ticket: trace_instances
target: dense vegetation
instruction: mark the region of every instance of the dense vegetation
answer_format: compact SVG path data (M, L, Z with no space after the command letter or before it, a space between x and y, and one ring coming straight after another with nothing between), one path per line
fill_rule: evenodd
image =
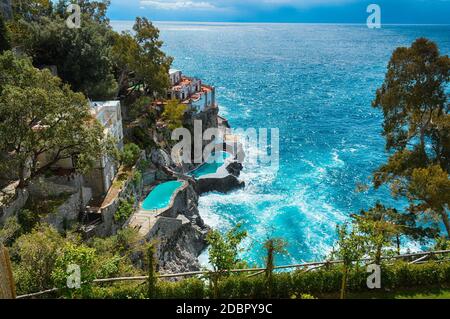
M51 295L72 298L249 298L266 297L281 298L338 297L345 298L347 294L365 292L367 275L361 259L366 256L382 266L384 290L414 289L425 286L432 288L450 288L450 263L435 259L427 264L411 265L403 262L385 263L381 257L401 254L406 240L424 243L436 239L436 249L449 249L450 243L444 238L439 238L442 223L450 236L449 206L450 202L450 126L448 88L450 77L450 58L440 54L436 44L425 39L418 39L408 48L399 48L393 53L384 82L377 92L373 105L384 113L383 133L390 159L373 174L373 185L376 189L388 184L395 197L408 199L410 205L405 212L377 203L369 209L354 214L350 224L337 227L338 239L329 260L342 260L341 264L307 272L273 273L276 254L283 254L286 243L279 239L269 239L264 246L267 250L266 271L256 276L229 274L229 270L251 266L239 259L239 246L247 235L239 226L225 234L213 230L208 236L210 262L214 271L205 277L174 282L157 281L155 275L154 247L147 244L134 230L126 229L107 239L82 240L77 233L69 228L62 234L39 220L42 210L49 211L59 199L52 199L45 205L30 204L16 216L9 219L0 229L0 242L10 248L19 295L59 286L60 292ZM133 34L113 32L106 15L109 1L79 1L83 12L81 29L68 29L65 24L65 9L69 1L28 0L13 8L14 20L5 21L0 17L0 176L8 181L18 179L20 187L26 187L31 180L45 174L48 167L62 159L73 158L79 172L89 171L100 152L114 153L110 140L104 139L102 127L89 114L88 99L122 99L127 135L126 149L115 157L127 170L135 164L142 148L151 148L156 142L148 136L160 120L171 130L182 126L186 107L177 101L168 101L162 113L149 106L154 102L163 99L169 85L168 70L173 60L164 54L158 31L146 18L136 18ZM91 284L95 278L138 275L150 274L148 283ZM81 289L66 289L66 269L69 264L80 264L83 283ZM126 220L133 211L134 199L122 202L114 218L118 221ZM44 166L40 160L42 154L49 155ZM138 183L142 177L137 172L133 182ZM57 77L47 69L56 70Z
M342 278L342 267L329 267L311 272L299 271L273 274L271 289L268 290L266 277L262 275L250 277L246 275L238 275L227 277L220 282L217 292L211 288L207 280L197 278L174 282L159 281L155 287L155 298L182 299L223 298L251 299L264 298L306 299L315 298L339 298ZM450 287L450 264L444 263L431 262L426 264L412 265L405 263L399 263L383 266L382 270L383 274L382 290L369 290L366 283L367 277L366 269L362 267L357 268L348 273L348 295L354 298L361 296L365 298L383 298L384 296L393 297L397 295L410 295L418 291L429 293L442 290L448 291ZM109 298L113 299L126 298L148 298L148 284L142 283L113 285L107 286L94 286L90 298Z
M22 225L16 221L14 226L12 220L9 225L0 231L0 239L6 243L18 236L10 247L11 255L18 294L24 294L57 287L63 288L62 295L83 296L93 287L90 283L93 279L120 276L130 276L142 274L145 267L144 257L145 251L145 244L137 233L131 229L124 229L114 236L104 239L96 238L87 242L82 240L75 232L59 233L49 225L41 224L37 226L30 232L25 232ZM67 266L71 264L80 265L82 281L88 283L82 285L82 291L70 291L66 289Z
M148 117L141 118L143 114L152 114L146 109L152 101L164 94L169 84L168 69L172 60L160 50L162 43L159 39L159 32L146 18L137 18L133 35L126 33L120 34L113 31L106 16L106 12L110 1L93 1L87 0L79 2L82 9L81 28L67 28L65 21L67 17L66 8L71 1L30 0L13 4L13 19L5 21L0 16L0 53L5 52L0 61L0 117L2 121L0 128L0 153L2 157L0 164L0 177L5 185L9 180L20 179L20 187L25 187L29 181L47 171L48 167L63 159L72 158L80 172L87 172L101 152L114 153L112 139L103 141L102 130L98 123L91 118L86 97L92 100L101 99L114 99L120 95L124 100L124 114L128 114L127 121L132 122L139 118L145 127L148 123ZM135 142L144 147L152 145L145 136L148 132L139 130L143 125L136 125L137 134L129 133L131 139L140 134ZM48 161L43 165L37 160L45 153ZM7 50L12 48L21 53L19 58ZM138 109L135 101L145 101ZM32 170L25 174L28 165ZM57 78L47 68L57 73ZM168 111L169 118L174 118Z
M52 173L48 169L60 160L72 159L77 172L87 173L104 153L111 155L122 166L125 173L131 170L141 153L141 146L151 146L148 129L153 129L160 114L153 113L149 106L153 101L164 96L169 85L168 70L173 60L160 50L159 32L146 18L137 18L133 34L113 32L106 14L110 0L78 0L82 10L81 28L68 28L66 8L72 1L27 0L13 2L13 19L6 19L0 14L0 186L19 179L18 189L28 187L30 182ZM42 221L42 217L53 212L66 198L48 198L38 202L30 198L23 209L0 226L0 242L10 249L18 292L22 294L66 285L66 266L75 263L81 265L82 279L88 282L94 278L141 274L146 268L146 262L142 259L145 243L136 232L126 229L107 239L83 240L76 231L79 225L67 225L65 232L60 233ZM123 152L118 152L114 138L104 136L103 129L90 113L88 100L118 99L122 100L126 140ZM135 199L122 200L115 218L120 223L134 211ZM129 122L146 129L133 144L135 134L128 128ZM84 286L80 292L64 291L64 296L78 296L87 294ZM140 183L142 177L138 169L132 177L134 183Z
M88 171L101 153L103 148L103 130L98 122L93 120L89 110L87 101L83 94L73 92L68 85L62 84L60 79L52 75L49 70L39 70L33 67L29 58L18 58L10 51L6 51L0 58L0 72L2 76L0 80L0 154L7 154L6 158L0 162L0 175L8 177L19 177L19 187L24 187L32 179L42 174L51 166L63 159L76 158L76 168L81 171ZM45 153L46 161L41 158Z

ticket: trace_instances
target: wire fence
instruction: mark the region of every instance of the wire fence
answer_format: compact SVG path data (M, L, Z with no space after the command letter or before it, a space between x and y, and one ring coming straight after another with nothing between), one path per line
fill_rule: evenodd
M422 252L380 257L384 261L404 259L413 259L408 262L411 264L419 264L427 262L429 257L450 254L450 250L439 250L437 251ZM343 264L343 260L329 260L327 261L313 262L298 264L275 266L272 270L302 269L307 272L329 265ZM211 275L218 273L210 270L204 270L202 271L197 271L168 274L159 274L155 277L161 279L178 278ZM150 276L135 276L133 277L122 277L112 278L96 279L92 282L95 284L134 281L147 281ZM241 273L253 273L249 277L262 274L266 272L268 268L247 268L243 269L237 269L221 271L220 274ZM62 288L54 288L34 293L18 296L15 298L20 299L32 298L59 291ZM372 263L374 259L368 258L363 258L357 262ZM439 262L448 262L450 259L436 260Z

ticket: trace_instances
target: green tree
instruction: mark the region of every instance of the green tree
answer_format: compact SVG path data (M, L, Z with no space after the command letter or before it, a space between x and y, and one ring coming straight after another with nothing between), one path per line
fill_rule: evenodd
M219 292L218 284L220 280L226 273L226 271L238 266L240 260L238 259L239 247L240 243L247 237L247 232L242 229L242 224L238 224L238 225L223 235L219 231L215 230L210 231L206 239L208 244L210 245L208 250L209 256L209 262L213 268L212 280L214 291L214 295L217 299Z
M384 115L383 134L386 140L386 148L391 154L387 163L377 170L374 176L374 184L377 188L384 184L389 184L395 197L406 197L410 203L410 212L440 219L444 224L450 237L450 223L448 213L450 201L450 185L448 176L450 169L450 123L448 95L446 91L450 78L450 60L448 56L441 56L437 44L422 38L417 40L408 48L402 47L395 50L389 63L387 72L383 85L377 91L373 106L382 110Z
M13 257L17 262L14 268L14 274L19 293L28 293L40 291L51 288L53 288L54 283L52 277L52 273L57 259L62 247L64 240L58 232L53 228L47 225L43 225L38 228L34 229L31 233L23 235L17 239L13 247L12 253Z
M146 115L152 116L154 114L148 114L149 112L149 107L152 103L152 99L146 96L141 96L128 106L127 111L128 111L128 115L130 118L130 120L134 120L141 116ZM149 121L154 123L154 119L148 118Z
M3 52L11 49L11 43L10 34L8 29L4 21L1 12L0 14L0 54L3 53Z
M161 49L163 43L159 38L159 30L149 21L145 18L138 17L133 28L134 36L129 33L116 34L114 45L112 50L115 63L120 95L127 95L137 91L142 93L151 97L165 97L166 91L170 84L168 72L173 59L167 56Z
M75 244L71 242L67 242L63 247L57 257L55 263L54 268L51 275L56 286L63 289L68 296L72 298L89 294L92 288L92 283L94 279L96 279L98 270L96 260L97 258L95 249L83 245ZM80 269L80 291L77 291L78 288L73 288L67 287L67 278L71 275L68 271L70 265L77 265Z
M347 286L348 274L354 265L358 263L363 256L365 248L364 245L364 239L358 233L357 229L348 230L348 226L349 225L345 224L337 227L338 240L337 244L338 244L336 251L334 253L335 257L343 261L343 269L341 289L341 299L345 299L346 295Z
M272 295L273 281L273 272L275 265L275 254L287 254L286 248L287 244L284 240L279 238L274 239L269 239L264 243L264 247L267 251L266 264L266 283L268 292L268 296L270 299Z
M416 220L416 215L412 213L401 213L392 208L387 208L378 202L375 206L366 211L362 210L359 214L352 215L354 225L366 242L366 248L370 256L374 258L376 264L380 264L383 251L386 248L395 247L397 254L400 254L402 236L415 240L423 240L436 237L436 229L418 226Z
M164 120L168 123L168 127L170 130L174 130L183 126L183 119L187 108L185 104L180 103L176 100L171 100L165 105L164 110L162 116Z
M36 21L41 19L43 17L52 15L52 4L51 0L12 0L12 7L15 20L22 19L29 21Z
M24 51L33 58L34 65L39 67L50 65L56 65L59 78L70 85L74 91L83 93L93 100L107 99L115 97L117 86L113 72L113 63L111 59L111 46L114 32L106 25L94 21L83 14L83 22L80 29L71 29L66 27L64 19L58 16L50 18L44 18L39 22L27 24L28 32L32 35L23 41Z
M92 118L87 102L82 94L73 92L56 77L52 76L48 70L39 70L34 68L28 58L16 58L12 52L8 51L0 56L0 126L0 153L8 155L7 159L0 161L0 172L9 174L13 171L20 182L18 187L24 187L33 178L42 174L50 167L59 161L65 159L73 159L76 169L81 172L87 172L92 166L106 147L102 142L104 138L103 130L99 122Z

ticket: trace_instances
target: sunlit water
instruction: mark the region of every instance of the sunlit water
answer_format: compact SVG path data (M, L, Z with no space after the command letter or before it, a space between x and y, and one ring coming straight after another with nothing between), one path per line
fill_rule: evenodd
M222 115L227 117L233 127L280 128L280 169L276 170L260 165L246 165L242 176L247 184L246 188L227 195L211 194L200 198L200 213L208 224L221 230L227 230L241 220L250 234L241 257L252 263L261 264L265 255L261 245L266 237L281 237L287 240L289 254L279 259L278 263L309 261L323 258L330 250L336 237L335 225L349 220L349 215L380 201L387 205L404 206L390 198L388 191L384 190L361 193L355 191L358 183L365 183L370 175L386 158L381 130L382 115L370 106L376 90L381 85L391 53L396 47L409 45L417 37L425 36L437 42L444 54L450 53L450 26L385 26L380 30L371 30L361 25L243 24L214 24L158 23L167 53L175 57L174 66L215 86ZM115 23L116 29L131 28L129 23Z

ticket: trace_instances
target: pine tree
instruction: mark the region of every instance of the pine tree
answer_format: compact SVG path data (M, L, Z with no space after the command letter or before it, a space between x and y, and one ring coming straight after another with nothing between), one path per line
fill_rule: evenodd
M393 53L383 85L378 89L373 106L382 110L384 115L383 134L386 140L386 150L392 153L387 162L375 173L374 180L376 188L386 183L390 186L395 196L408 198L410 204L409 211L413 213L440 219L443 223L450 237L450 218L448 214L448 209L450 205L450 122L448 93L446 91L450 82L450 58L446 55L441 55L437 46L434 42L422 38L417 40L408 48L399 48Z

